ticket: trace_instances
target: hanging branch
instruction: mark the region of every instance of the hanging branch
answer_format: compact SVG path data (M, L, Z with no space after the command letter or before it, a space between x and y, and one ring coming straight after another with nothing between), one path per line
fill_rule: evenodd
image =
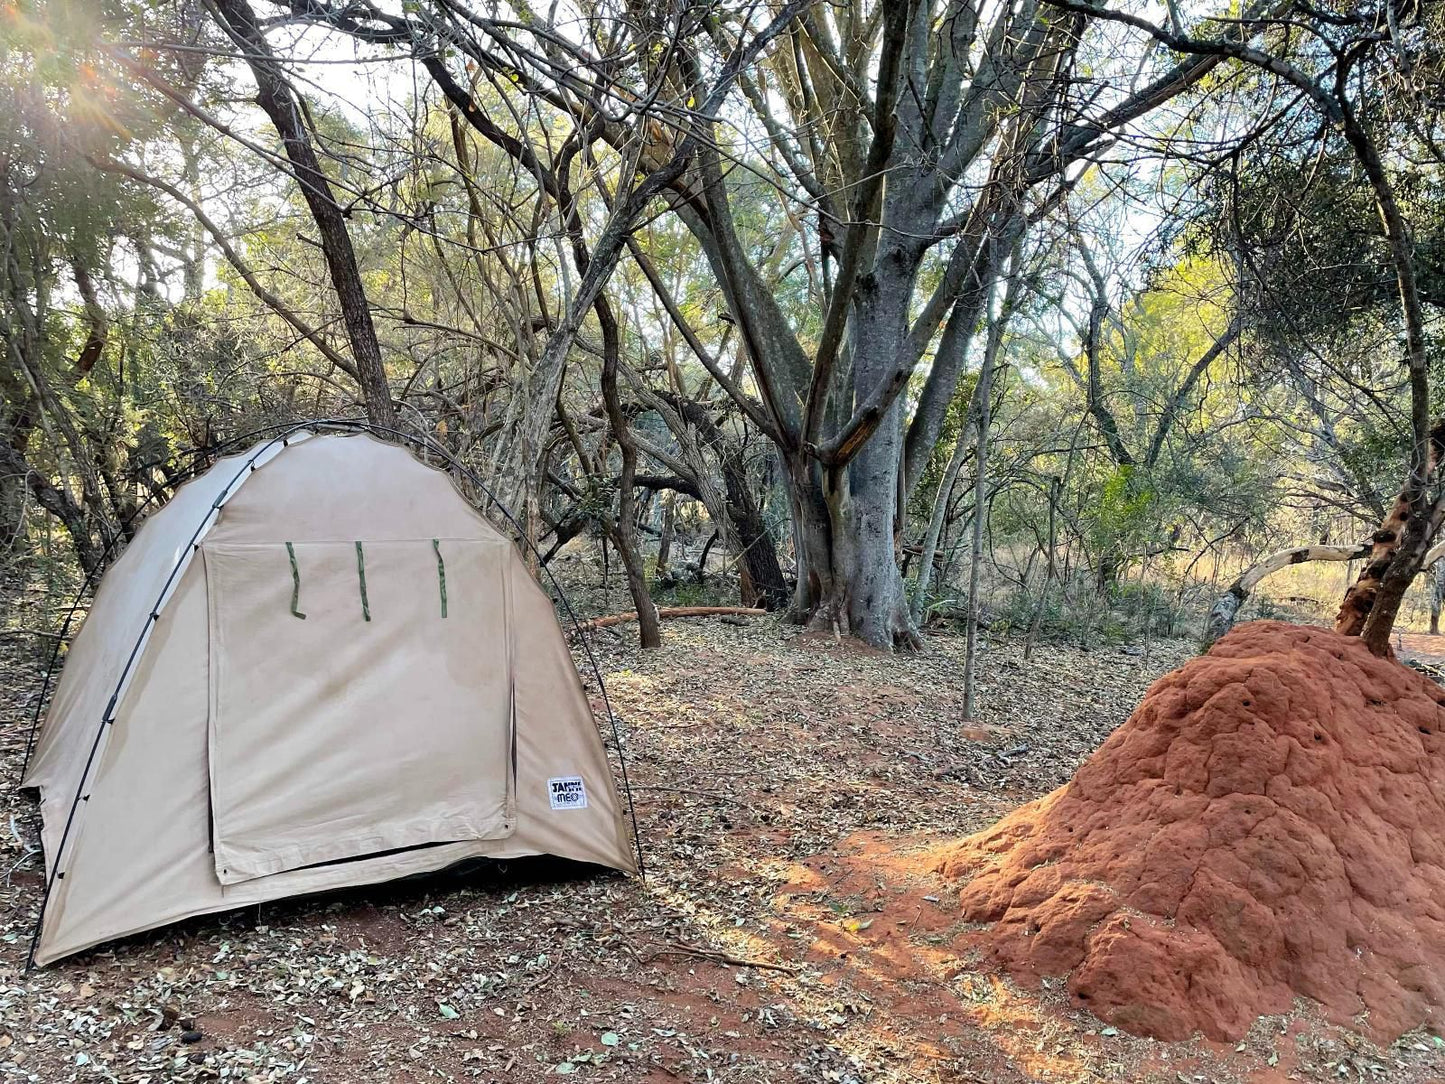
M213 0L213 12L223 29L241 46L258 89L257 101L272 122L297 173L301 191L317 227L323 253L340 307L355 361L355 367L368 417L375 424L395 428L398 421L371 313L345 216L325 175L303 119L302 105L269 45L248 0Z

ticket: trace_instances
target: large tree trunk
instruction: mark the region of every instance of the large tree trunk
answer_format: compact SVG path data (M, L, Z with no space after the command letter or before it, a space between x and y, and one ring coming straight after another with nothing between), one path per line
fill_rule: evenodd
M840 468L824 464L820 471L830 520L828 533L829 589L816 599L813 623L833 626L878 648L913 650L923 646L910 610L898 559L905 444L905 396L896 394L882 412L872 436ZM832 407L845 417L855 411L849 400L870 400L896 377L898 358L907 351L909 303L922 251L916 241L891 239L880 245L874 264L877 273L858 280L853 290L850 367L837 370L839 388L834 388ZM854 395L845 394L851 384Z
M901 425L875 437L849 467L832 478L804 453L788 457L788 482L794 514L799 577L794 593L793 618L814 628L854 636L878 648L912 650L923 646L913 622L896 553L894 526L901 460Z
M900 519L899 503L903 454L903 401L901 397L895 400L880 430L850 465L848 483L852 489L850 508L854 549L852 567L845 569L847 611L854 634L872 645L897 649L916 649L923 646L908 607L905 588L897 558L896 527Z

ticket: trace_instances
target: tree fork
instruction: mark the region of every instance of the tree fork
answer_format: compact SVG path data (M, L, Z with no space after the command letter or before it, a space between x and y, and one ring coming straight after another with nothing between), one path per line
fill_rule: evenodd
M1440 418L1430 427L1424 456L1416 449L1408 479L1372 539L1369 559L1342 602L1335 629L1342 634L1362 636L1374 654L1387 654L1389 634L1406 591L1425 563L1429 545L1440 525L1443 498L1429 501L1429 486L1437 475L1445 449L1445 418Z

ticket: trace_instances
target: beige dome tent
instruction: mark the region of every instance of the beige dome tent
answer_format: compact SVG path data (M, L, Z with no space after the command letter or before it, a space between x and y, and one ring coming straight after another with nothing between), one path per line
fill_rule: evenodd
M637 869L617 790L586 696L551 605L510 542L469 505L446 474L370 434L297 429L216 463L150 517L105 578L71 650L23 784L40 789L47 887L33 959L43 964L96 944L196 915L302 894L434 871L467 858L547 854L632 871Z

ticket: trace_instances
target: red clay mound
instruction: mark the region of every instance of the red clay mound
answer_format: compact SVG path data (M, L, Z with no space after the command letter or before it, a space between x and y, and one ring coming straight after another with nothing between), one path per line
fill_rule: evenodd
M1320 1001L1330 1017L1385 1041L1442 1015L1445 1000L1445 690L1396 662L1373 657L1359 641L1319 629L1261 621L1236 629L1201 657L1156 682L1129 720L1082 766L1069 784L943 852L936 867L949 878L971 878L961 891L966 918L994 924L981 935L994 962L1020 979L1065 975L1076 1004L1131 1032L1175 1041L1200 1030L1211 1039L1238 1039L1259 1014L1287 1012L1298 994Z

